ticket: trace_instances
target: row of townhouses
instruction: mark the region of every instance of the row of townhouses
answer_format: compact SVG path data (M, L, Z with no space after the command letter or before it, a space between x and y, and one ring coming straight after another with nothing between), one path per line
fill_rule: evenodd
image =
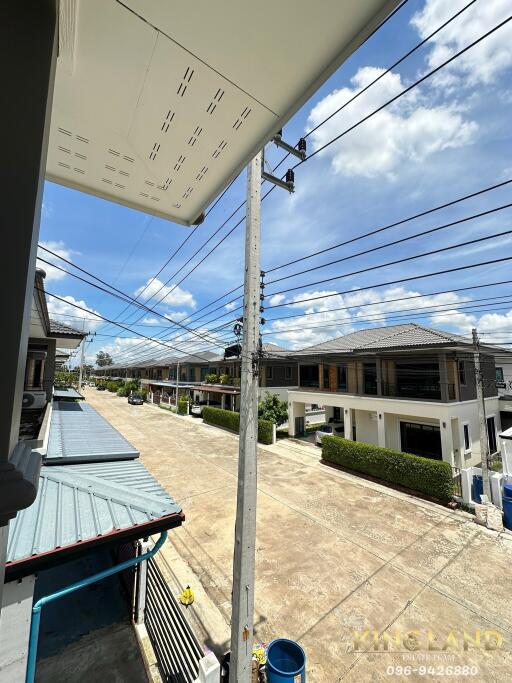
M273 344L263 344L260 371L260 396L268 391L289 402L289 435L302 436L310 411L324 410L326 422L347 438L447 461L454 467L462 468L480 463L480 441L473 345L469 338L409 323L400 325L362 330L298 351L287 350ZM205 353L198 356L162 358L149 364L113 365L99 370L97 375L107 378L139 378L151 401L173 403L177 388L195 401L201 401L235 410L239 409L240 359L227 350L224 356ZM504 378L512 356L507 350L489 345L481 345L486 413L490 452L494 454L499 448L498 432L512 426L512 399L508 398Z
M222 355L206 352L196 355L164 357L145 364L138 361L128 364L117 364L99 369L96 373L99 377L107 378L140 379L142 388L147 389L150 400L158 404L161 400L174 402L177 385L180 396L189 395L193 401L203 401L229 409L239 410L240 361L235 347L231 347ZM260 399L268 391L279 396L283 400L287 400L287 393L289 389L298 387L299 364L289 351L274 344L263 344L260 368Z

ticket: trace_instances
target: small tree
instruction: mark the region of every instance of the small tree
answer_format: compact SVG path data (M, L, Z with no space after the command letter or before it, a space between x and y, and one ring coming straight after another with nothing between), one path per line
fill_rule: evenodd
M207 383L213 384L218 382L219 378L217 374L211 373L209 374L207 374L204 379L204 382Z
M266 392L264 400L259 403L258 412L258 418L273 422L278 427L288 420L287 402L280 400L277 394L272 394Z
M218 379L219 379L219 383L222 385L229 385L231 382L231 376L228 374L221 374Z
M109 354L101 350L97 352L96 357L96 363L99 367L103 367L108 366L113 364L113 360L110 354Z

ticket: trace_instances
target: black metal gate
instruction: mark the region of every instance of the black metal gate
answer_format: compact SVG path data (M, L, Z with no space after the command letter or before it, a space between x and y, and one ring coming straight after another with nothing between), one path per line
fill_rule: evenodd
M167 683L192 683L197 679L199 670L198 662L205 655L183 612L184 608L175 598L163 577L155 560L151 558L147 563L147 582L145 615L144 619L148 634L151 640L159 668L162 676Z

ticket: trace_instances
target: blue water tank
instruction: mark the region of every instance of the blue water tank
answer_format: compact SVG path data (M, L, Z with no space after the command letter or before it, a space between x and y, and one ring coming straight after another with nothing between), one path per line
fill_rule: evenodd
M299 675L301 683L306 683L305 673L306 657L303 650L298 643L288 639L276 639L269 644L267 651L267 660L266 667L268 683L297 683Z
M483 479L481 475L474 475L472 482L472 492L471 496L474 503L481 504L481 497L480 497L483 493Z
M503 494L502 499L504 519L504 525L507 529L512 530L512 484L508 483L503 485Z

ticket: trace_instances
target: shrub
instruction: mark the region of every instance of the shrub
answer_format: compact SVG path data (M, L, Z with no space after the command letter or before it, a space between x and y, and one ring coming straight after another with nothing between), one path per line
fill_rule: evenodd
M204 406L202 412L202 417L204 422L229 429L237 433L239 432L240 414L237 412L216 408L209 406ZM258 422L258 442L265 444L272 444L273 438L273 423L267 420L260 420Z
M278 394L271 394L270 392L266 392L264 400L259 403L258 410L258 414L259 418L271 421L278 426L285 423L288 419L288 406L287 401L280 400Z
M208 374L204 377L204 382L207 383L214 384L218 382L219 378L220 377L216 374L212 373Z
M179 399L178 402L178 407L177 411L179 415L186 415L188 412L188 401L185 399Z
M218 378L220 384L223 385L230 385L231 383L231 378L229 374L220 374Z
M109 392L115 393L118 391L119 387L119 383L114 381L110 381L106 383L106 387Z
M138 392L140 396L141 396L144 401L147 401L147 390L143 389Z
M340 465L347 469L367 474L391 483L400 485L444 501L449 500L453 493L453 483L451 467L447 462L429 459L402 452L365 443L357 442L334 436L325 435L322 440L322 456L324 460Z
M273 443L273 433L274 423L271 421L263 419L258 419L258 442L269 445Z

